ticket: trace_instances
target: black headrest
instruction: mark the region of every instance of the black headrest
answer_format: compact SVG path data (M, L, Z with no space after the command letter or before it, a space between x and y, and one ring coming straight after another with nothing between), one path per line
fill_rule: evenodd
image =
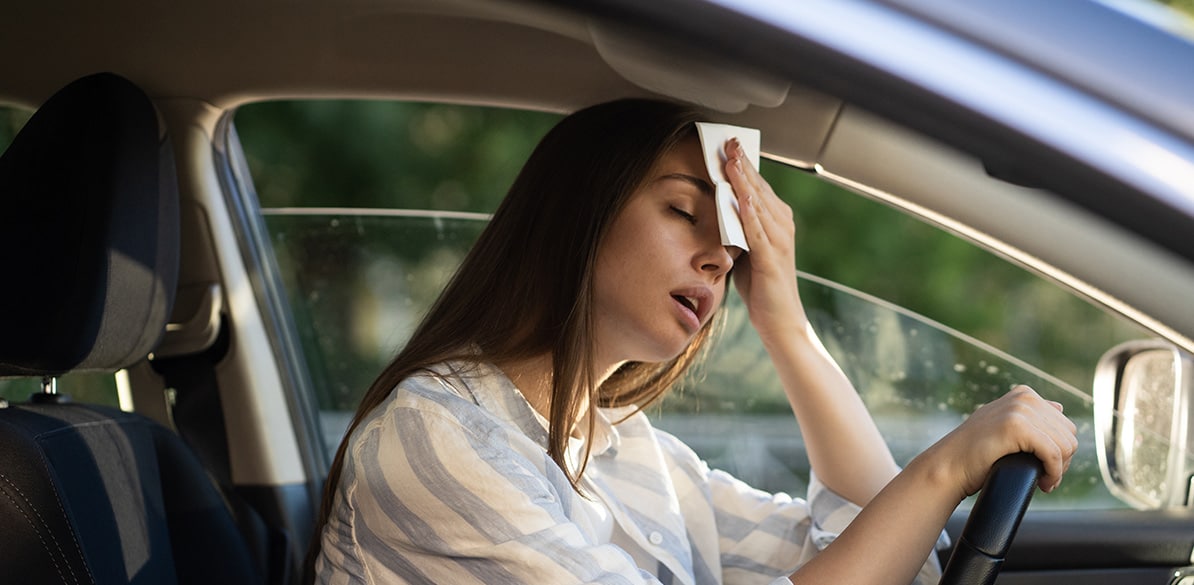
M35 112L0 158L0 275L0 376L44 376L80 370L114 370L130 365L149 353L161 335L172 307L177 278L179 221L177 185L172 150L160 131L156 109L140 88L118 75L103 73L81 78L58 91Z

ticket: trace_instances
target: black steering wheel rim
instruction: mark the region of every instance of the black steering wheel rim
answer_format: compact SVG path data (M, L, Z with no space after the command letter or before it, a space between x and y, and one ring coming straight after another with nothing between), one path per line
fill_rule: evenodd
M1041 463L1034 455L1027 453L1015 453L1001 458L994 463L942 574L939 585L992 585L1003 563L1004 559L1034 492L1042 469Z

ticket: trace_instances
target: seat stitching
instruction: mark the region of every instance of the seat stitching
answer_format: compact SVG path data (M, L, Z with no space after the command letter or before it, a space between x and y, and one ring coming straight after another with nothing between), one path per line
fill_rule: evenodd
M35 436L35 439L39 439L51 438L66 433L73 433L82 428L113 426L121 426L121 421L110 419L105 420L98 420L70 423L70 426L57 428L52 430L40 433Z
M95 578L91 571L90 566L87 562L77 535L75 535L73 526L67 524L72 536L71 540L73 543L77 553L83 561L84 568L91 583L95 583ZM61 500L56 490L54 490L54 501L63 517L67 516ZM49 474L49 470L44 459L40 460L44 470ZM74 576L72 570L72 577ZM76 577L76 583L78 582Z
M65 557L60 546L45 522L32 504L19 488L4 474L0 472L0 478L15 490L34 513L45 528L59 554L63 556L65 562ZM4 494L30 525L34 530L44 550L50 551L37 523L34 522L9 491L3 490ZM56 557L51 550L50 559L61 580L65 582L65 577ZM69 563L65 563L74 583L78 583L78 579L70 568Z
M71 423L69 427L64 427L38 434L35 439L40 440L53 437L59 434L76 431L80 428L114 426L121 427L123 420L110 418ZM80 541L75 534L74 527L68 523L68 529L72 535L71 539L80 558L84 560L83 567L89 583L96 583L95 577L82 550ZM66 515L60 495L54 490L54 500L64 518ZM52 474L45 458L39 458L42 468L47 474ZM131 418L126 420L139 426L149 426L143 421ZM68 568L71 572L72 577L78 584L78 578L68 564ZM55 539L55 543L61 553L61 547ZM8 481L4 474L0 473L0 477ZM12 486L20 492L19 488Z

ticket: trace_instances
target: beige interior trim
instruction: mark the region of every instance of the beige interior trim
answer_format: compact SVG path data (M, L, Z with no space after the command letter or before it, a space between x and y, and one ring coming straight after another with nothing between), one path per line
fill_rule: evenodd
M232 481L240 485L274 485L303 482L307 479L294 431L299 421L292 420L278 363L259 357L275 355L247 270L238 252L239 246L223 196L212 154L212 132L222 112L208 104L193 100L159 100L158 105L170 123L176 157L182 162L178 165L183 224L183 245L180 285L195 282L220 282L225 296L223 305L234 327L227 356L217 365L216 373L228 436Z

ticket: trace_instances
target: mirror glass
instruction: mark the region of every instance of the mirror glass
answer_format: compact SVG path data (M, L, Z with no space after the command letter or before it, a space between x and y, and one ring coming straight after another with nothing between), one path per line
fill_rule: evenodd
M1138 509L1190 508L1194 503L1190 493L1194 474L1194 435L1191 431L1191 419L1194 415L1194 357L1167 341L1153 339L1125 342L1107 351L1099 361L1093 385L1097 452L1100 468L1107 487L1117 498Z
M1173 350L1151 349L1134 355L1124 363L1121 382L1120 407L1123 422L1121 440L1116 442L1117 460L1121 462L1120 476L1126 487L1150 508L1162 507L1169 501L1170 448L1174 438L1176 367Z

